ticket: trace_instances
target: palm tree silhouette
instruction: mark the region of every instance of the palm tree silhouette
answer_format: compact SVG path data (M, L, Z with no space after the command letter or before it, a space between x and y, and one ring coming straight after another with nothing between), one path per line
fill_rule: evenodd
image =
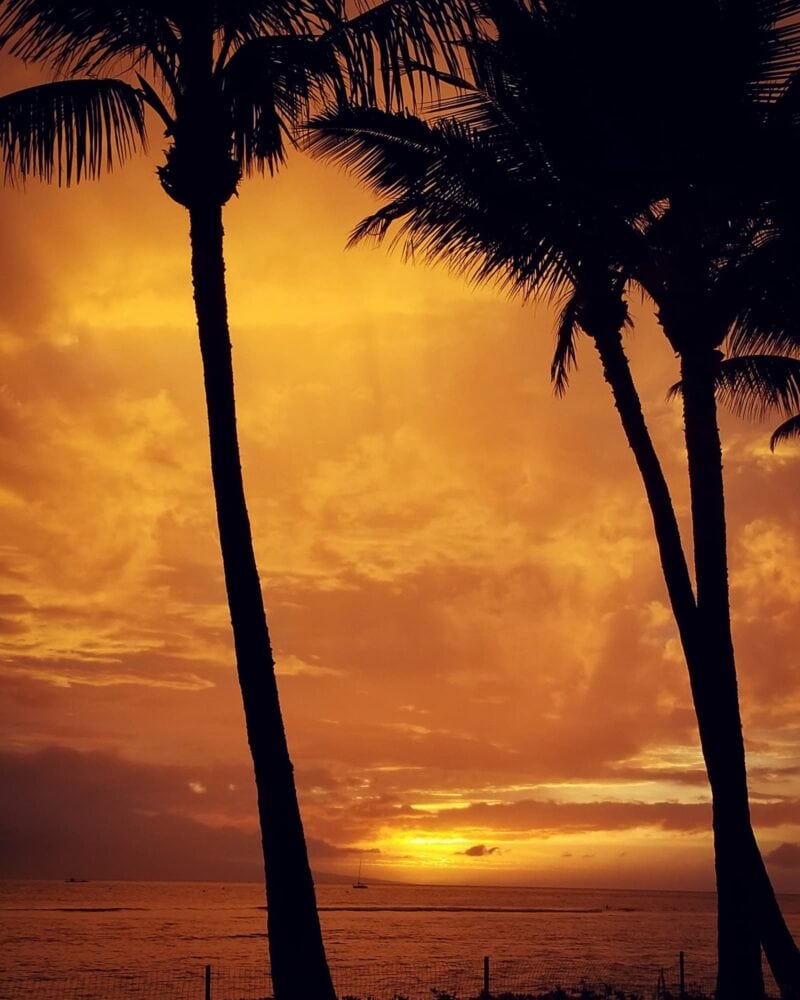
M474 82L449 79L461 92L441 104L431 122L369 109L349 109L315 121L311 148L350 167L384 199L381 208L357 227L351 239L383 239L394 225L407 253L441 260L476 281L495 279L524 296L547 294L561 301L552 373L557 391L563 391L575 357L577 331L593 340L647 491L664 575L687 662L702 745L712 791L718 892L718 998L762 996L761 943L785 996L800 991L800 956L778 907L752 832L728 606L723 493L715 415L708 399L705 365L713 367L720 316L696 312L679 340L668 318L677 301L675 278L680 261L714 263L721 248L698 227L687 233L685 247L662 239L677 227L673 201L711 177L731 148L726 129L748 122L750 142L762 118L752 110L774 92L774 66L796 65L796 30L783 19L800 5L766 2L735 5L617 2L598 6L589 0L500 0L484 4L496 27L495 37L469 46ZM698 597L694 593L669 492L649 434L621 343L627 319L625 291L633 282L648 289L695 385L685 395ZM733 193L727 188L711 200L721 219L720 196ZM710 225L708 208L696 216Z
M791 360L785 362L782 380L777 373L777 360L744 355L744 350L778 349L792 337L796 309L795 264L776 235L791 211L781 219L780 195L791 192L788 202L794 202L795 176L787 176L796 160L799 38L796 11L793 5L768 2L732 5L716 35L725 42L716 48L714 79L724 83L699 101L704 131L692 136L686 171L675 176L667 210L654 220L647 233L649 260L635 275L655 303L660 324L680 361L685 437L689 474L698 616L698 654L707 667L691 676L696 712L705 719L704 752L714 795L715 842L719 892L729 899L736 890L733 873L742 872L758 918L764 949L785 996L800 994L800 955L781 919L750 824L745 763L731 625L722 452L717 416L717 396L731 397L738 382L740 401L748 405L740 390L760 372L763 392L771 375L773 399L786 411L798 386L792 384ZM730 923L736 919L722 898L720 911ZM791 431L790 421L776 432L775 441ZM725 362L723 347L737 355ZM735 995L735 979L727 987Z
M382 100L395 108L422 83L403 71L410 66L439 62L455 71L458 62L452 42L475 26L468 0L385 0L359 4L355 13L341 0L143 0L115 3L62 0L6 0L0 7L0 37L15 56L52 66L61 80L6 96L0 105L0 140L9 173L68 182L95 177L145 143L145 107L159 116L170 144L158 176L166 193L189 211L191 268L207 404L212 472L225 579L233 631L237 667L256 782L268 898L268 932L274 993L278 1000L324 1000L335 996L325 955L291 763L280 709L273 657L247 512L239 454L223 256L223 207L235 192L243 174L279 168L297 126L314 106L327 99Z

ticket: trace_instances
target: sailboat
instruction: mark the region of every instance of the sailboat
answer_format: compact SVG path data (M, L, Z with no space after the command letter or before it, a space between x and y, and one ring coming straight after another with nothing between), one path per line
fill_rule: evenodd
M358 874L356 882L351 886L355 889L367 889L368 885L361 880L361 875L363 859L359 859L359 865Z

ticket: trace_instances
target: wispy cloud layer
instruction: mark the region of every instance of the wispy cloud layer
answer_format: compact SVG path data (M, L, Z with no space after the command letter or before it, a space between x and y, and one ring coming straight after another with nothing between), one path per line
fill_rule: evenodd
M634 883L646 879L706 886L711 879L708 803L688 687L658 568L647 507L589 343L566 400L554 400L548 386L549 316L464 287L457 279L363 250L343 253L345 233L370 204L343 179L296 158L274 182L251 182L228 212L228 266L244 466L290 739L317 866L348 871L360 851L386 876ZM171 877L259 877L252 793L219 561L190 294L185 219L161 194L144 161L97 188L3 191L5 284L1 292L0 503L4 525L0 562L0 724L8 750L0 771L0 796L17 805L4 833L6 874L63 874L68 850L106 838L97 871ZM799 684L794 640L800 628L800 528L796 459L766 455L763 429L725 422L736 631L757 823L780 885L798 888ZM677 409L664 398L675 366L645 309L631 351L683 520L687 509ZM191 872L179 842L197 844Z

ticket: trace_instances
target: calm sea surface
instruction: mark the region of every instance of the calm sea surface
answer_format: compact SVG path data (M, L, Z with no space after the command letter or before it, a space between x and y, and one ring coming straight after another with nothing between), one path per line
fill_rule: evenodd
M714 896L702 893L475 887L372 885L366 891L331 885L318 885L318 899L329 958L339 992L392 998L394 992L431 998L431 988L455 990L463 997L475 995L482 984L484 954L489 956L492 989L530 989L585 980L651 990L661 969L675 981L679 952L685 951L688 980L707 984L714 960ZM265 996L266 944L262 886L249 884L96 882L77 883L0 881L0 1000L42 997L176 996L203 1000L203 967L212 965L213 996ZM800 936L800 896L785 896L781 900L794 934Z

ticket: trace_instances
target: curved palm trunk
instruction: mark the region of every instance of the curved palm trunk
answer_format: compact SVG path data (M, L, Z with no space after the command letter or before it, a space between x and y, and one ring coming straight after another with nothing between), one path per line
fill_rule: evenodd
M210 438L211 461L221 548L248 739L253 759L267 886L269 947L275 1000L336 1000L325 955L293 775L281 713L272 652L247 513L237 437L232 362L224 274L222 211L220 205L194 206L190 208L193 286L203 365Z
M782 915L752 829L749 810L746 765L731 628L722 452L716 412L715 375L720 354L711 348L683 352L681 359L685 432L689 470L697 584L701 670L697 671L695 700L708 734L703 745L712 788L718 889L720 897L720 950L726 953L725 971L721 965L718 993L719 997L742 997L743 981L736 971L744 948L751 955L755 940L762 944L783 997L800 997L800 954Z
M715 634L699 626L697 609L669 489L648 431L618 328L591 330L628 442L634 454L644 484L652 514L662 568L687 663L704 756L715 801L714 822L716 848L719 827L726 828L725 808L717 809L715 787L725 802L728 798L718 774L728 758L725 728L718 723L713 678L708 678L704 665L710 653L703 645L702 636ZM800 981L800 954L782 915L751 828L748 808L745 813L747 830L742 829L738 870L749 872L749 905L757 920L756 947L748 930L749 944L743 951L733 944L739 918L727 916L730 892L725 888L738 871L724 861L720 872L724 885L719 900L720 913L719 960L721 990L732 984L732 991L719 996L758 996L763 990L758 943L759 936L783 996L797 998ZM737 742L741 749L744 800L747 805L746 777L734 669L732 673ZM733 664L729 616L726 617L730 668ZM723 833L722 858L728 857L727 839ZM741 906L733 896L733 913ZM724 505L722 506L723 544L724 552ZM740 992L746 983L747 993Z
M760 980L760 937L756 911L757 879L754 865L744 746L730 622L722 454L717 422L714 380L717 351L702 348L682 355L681 366L698 600L698 652L702 669L694 671L693 688L701 729L704 754L712 790L715 856L719 910L718 930L720 961L717 992L719 998L763 995L763 984Z
M784 998L788 1000L800 1000L800 951L787 925L779 905L754 834L751 829L751 851L757 882L756 889L757 893L756 906L762 945L770 968Z
M619 328L589 331L601 360L604 376L611 390L627 441L634 455L644 486L652 516L662 569L671 605L687 660L691 663L694 659L696 604L671 495L645 420L640 400L623 347Z

